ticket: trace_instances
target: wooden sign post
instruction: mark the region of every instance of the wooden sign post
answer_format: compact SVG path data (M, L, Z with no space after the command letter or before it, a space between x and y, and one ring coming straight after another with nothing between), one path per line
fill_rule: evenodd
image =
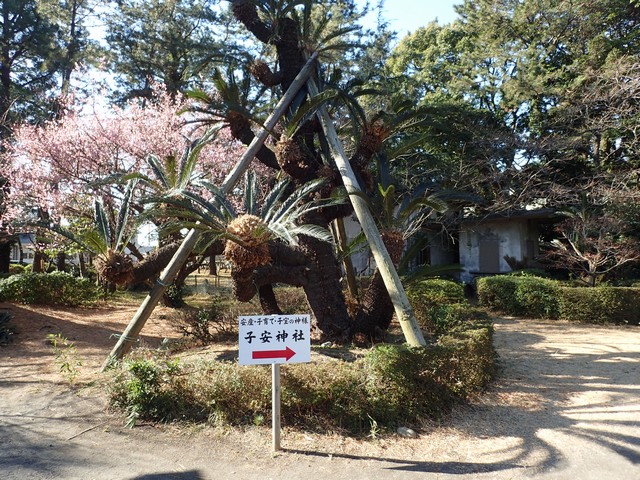
M244 365L272 364L272 434L273 452L279 451L281 447L280 437L281 431L281 397L280 364L297 363L310 363L310 328L311 322L310 315L271 315L239 316L239 364Z

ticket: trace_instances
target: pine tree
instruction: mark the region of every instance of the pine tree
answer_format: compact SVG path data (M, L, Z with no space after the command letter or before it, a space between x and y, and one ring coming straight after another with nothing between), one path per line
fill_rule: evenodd
M224 26L218 23L217 0L124 0L116 3L112 14L107 20L107 40L111 54L111 68L115 73L119 89L118 100L134 98L151 98L153 81L162 84L172 96L200 84L208 78L211 72L211 66L218 58L231 55L230 45L223 45Z

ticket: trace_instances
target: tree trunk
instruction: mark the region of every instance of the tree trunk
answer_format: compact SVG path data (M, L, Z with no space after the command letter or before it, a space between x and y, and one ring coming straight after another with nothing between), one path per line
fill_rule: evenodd
M42 273L44 269L44 264L45 258L44 254L41 251L37 250L34 253L33 264L32 271L35 273Z
M320 105L318 113L335 161L341 174L344 185L350 195L351 202L357 217L362 227L392 302L407 343L413 346L425 346L426 342L418 324L399 277L395 269L366 203L358 194L361 192L332 121L325 107ZM312 79L308 83L310 94L318 95L318 87Z
M171 259L181 244L175 242L159 248L147 254L144 260L134 265L133 272L133 278L130 283L134 284L149 280L158 275Z
M61 251L57 253L56 260L56 267L57 271L63 272L65 271L66 261L66 256L65 252Z
M340 268L330 244L308 237L302 237L300 243L307 256L311 260L309 266L307 274L307 284L303 287L311 310L315 317L317 327L324 337L339 340L348 340L351 336L351 322L348 314L342 287L339 282L340 274Z
M339 281L341 273L331 245L304 236L300 241L303 264L295 266L282 264L274 260L274 269L257 269L251 274L241 271L232 273L237 294L243 298L252 298L265 283L255 283L262 280L266 282L273 278L276 273L287 273L283 282L303 286L310 307L316 319L316 325L323 335L331 338L346 339L350 334L350 322L342 289ZM269 23L262 21L257 12L255 2L247 0L231 0L234 15L259 41L276 47L279 70L277 74L282 80L280 85L283 91L287 90L304 65L307 63L298 34L299 28L297 21L291 18L280 18L276 21ZM292 140L297 146L304 145L310 149L300 149L306 153L295 161L300 168L289 174L297 186L312 178L316 178L318 169L322 164L314 151L313 142L304 142L303 125ZM231 129L234 136L245 143L250 138L246 128ZM298 94L292 110L298 107L306 99L306 90L304 86ZM306 221L326 228L330 222L319 215L312 221ZM276 309L265 290L266 297L260 299L266 301L266 309ZM261 161L274 169L280 169L279 163ZM331 194L330 187L327 195Z
M275 295L272 284L269 284L258 287L258 292L260 300L260 303L264 313L268 315L277 314L279 315L283 313L278 304Z
M0 244L0 273L9 273L11 255L11 251L12 241L5 241L3 240Z
M349 293L353 299L358 299L359 295L356 277L351 257L345 255L342 261L345 272ZM347 246L347 237L343 218L339 218L334 221L335 230L334 234L338 247L339 251L343 256Z
M83 252L79 252L78 254L79 268L80 277L82 278L86 278L87 277L86 264Z
M354 328L355 332L363 333L371 337L378 337L384 334L388 329L392 321L394 310L394 306L385 285L384 280L379 268L376 269L370 283L365 293L362 303L362 307L356 316ZM402 256L404 248L404 241L401 232L383 232L381 236L390 258L394 266L397 266Z
M214 255L210 255L209 260L209 275L217 276L217 273L216 256Z
M364 294L361 308L356 315L354 322L354 333L362 333L371 337L376 338L382 336L388 329L391 323L394 311L394 307L385 285L380 271L377 268Z

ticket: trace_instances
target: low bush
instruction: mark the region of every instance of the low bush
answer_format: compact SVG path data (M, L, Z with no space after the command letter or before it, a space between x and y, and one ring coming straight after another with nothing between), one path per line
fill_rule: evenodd
M437 326L434 322L434 318L443 306L451 304L462 304L465 302L464 289L461 284L448 280L433 278L435 279L428 279L412 284L407 290L407 295L414 310L417 319L421 327L433 332L437 331Z
M436 344L423 349L394 345L376 346L356 361L330 360L306 364L285 365L282 369L282 409L284 421L289 425L321 430L345 430L352 433L363 433L371 430L372 426L389 427L417 424L423 419L440 417L455 401L469 397L483 389L494 373L495 355L492 343L492 326L487 316L482 317L476 310L466 311L463 304L449 311L448 327ZM201 361L181 363L165 358L132 358L121 365L110 382L111 403L127 412L130 423L140 419L159 421L186 420L230 424L260 424L269 420L271 409L271 389L270 372L267 366L241 366L233 362ZM454 320L456 312L461 314Z
M55 272L50 274L40 273L25 273L11 276L0 281L0 301L8 301L27 304L38 304L72 306L89 305L96 301L99 295L98 288L86 279L81 279L62 272Z
M25 266L20 264L15 264L11 263L9 267L9 274L12 275L20 274L25 273Z
M433 375L437 382L444 385L455 394L463 398L467 398L481 391L491 380L495 373L497 355L493 346L493 327L490 321L485 325L476 323L475 328L463 329L459 327L457 332L441 336L433 356L434 366Z
M492 322L490 317L484 309L472 307L466 303L454 303L452 304L445 304L433 309L431 313L431 320L435 329L434 333L438 337L444 335L476 328L483 328L491 326Z
M480 305L509 315L558 319L593 323L640 324L640 289L629 287L585 287L567 286L561 282L540 278L505 275L478 279L477 283L478 297Z
M218 341L224 341L236 336L238 332L238 317L244 315L252 315L260 313L260 309L255 302L248 303L231 300L227 294L215 293L208 300L206 306L193 310L186 310L175 316L174 322L178 330L186 337L194 339L200 343L207 344ZM309 309L303 289L291 287L276 287L275 293L279 305L284 314L294 314L307 312Z
M381 425L395 425L406 422L415 423L421 418L437 418L451 406L454 395L447 385L436 380L434 372L437 376L435 358L439 357L439 346L432 349L415 348L393 345L381 345L371 350L364 360L366 376L367 409L371 416Z
M640 325L640 288L620 287L560 287L559 292L559 317L563 319L598 324L611 323Z
M558 318L558 283L552 280L532 276L506 275L502 276L484 277L477 280L477 286L478 300L481 305L497 311L512 315L523 315L542 318Z
M188 311L183 311L181 315L176 316L175 322L178 329L184 336L192 338L203 344L208 344L215 341L224 340L237 336L238 326L238 316L246 313L238 308L240 304L236 302L230 303L220 295L213 295L210 304L206 307L195 310Z

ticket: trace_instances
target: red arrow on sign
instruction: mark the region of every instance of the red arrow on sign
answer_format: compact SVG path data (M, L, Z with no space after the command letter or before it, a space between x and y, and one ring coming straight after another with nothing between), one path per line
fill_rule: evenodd
M297 353L287 346L285 350L276 350L254 351L252 353L252 359L274 359L283 358L288 361Z

